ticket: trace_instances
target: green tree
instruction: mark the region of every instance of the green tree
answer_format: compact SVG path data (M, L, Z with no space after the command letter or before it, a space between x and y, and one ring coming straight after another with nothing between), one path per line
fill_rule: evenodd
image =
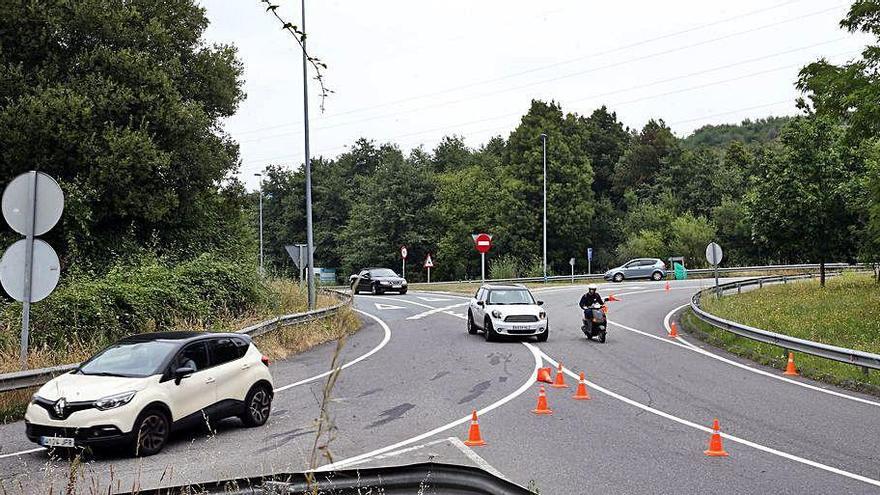
M688 212L674 220L671 226L671 235L669 245L674 254L685 257L686 266L706 266L705 251L706 247L715 237L715 227L706 218L701 216L695 217Z
M610 113L604 105L585 119L587 134L585 144L585 150L588 155L595 175L593 183L593 190L597 197L610 197L611 191L611 183L614 172L614 167L623 155L631 141L631 135L618 119L615 111Z
M473 163L473 158L471 150L466 146L462 137L458 136L445 136L435 148L433 152L432 162L434 171L438 173L457 170L465 167Z
M650 120L638 134L633 136L631 144L616 165L612 179L614 192L621 197L626 190L636 191L640 197L644 198L650 195L651 189L657 176L661 173L669 156L678 152L679 148L678 140L663 120Z
M643 230L630 236L618 247L617 252L619 261L625 261L633 258L648 257L656 257L664 260L670 254L668 245L662 233L651 230Z

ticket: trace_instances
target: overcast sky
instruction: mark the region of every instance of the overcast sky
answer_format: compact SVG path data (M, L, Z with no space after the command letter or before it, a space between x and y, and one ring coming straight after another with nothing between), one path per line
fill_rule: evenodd
M325 78L333 92L321 114L316 81L310 84L311 155L337 156L359 137L398 143L404 151L422 145L429 150L445 135L462 135L470 147L477 147L494 135L508 136L534 98L560 101L564 111L587 114L604 103L628 126L639 128L650 118L663 118L680 137L705 124L738 122L743 119L796 113L794 81L801 66L822 56L837 62L857 56L867 39L847 33L837 26L849 3L825 0L741 0L733 3L699 0L537 1L503 0L373 0L367 1L307 0L308 51L328 63ZM258 183L252 175L271 163L297 167L303 162L302 67L299 48L259 0L202 0L211 23L206 35L209 41L235 44L245 67L246 100L225 128L241 144L241 177L251 189ZM299 26L301 21L298 1L274 0L282 17Z

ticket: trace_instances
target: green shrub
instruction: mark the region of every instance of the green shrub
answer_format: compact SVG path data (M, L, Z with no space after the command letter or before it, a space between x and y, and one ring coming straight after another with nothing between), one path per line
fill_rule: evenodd
M505 254L492 260L489 265L489 274L492 279L501 279L518 278L521 269L519 260L511 254Z

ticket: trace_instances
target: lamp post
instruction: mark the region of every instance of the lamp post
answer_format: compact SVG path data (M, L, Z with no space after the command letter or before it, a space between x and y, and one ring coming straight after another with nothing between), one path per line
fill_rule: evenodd
M544 283L547 283L547 163L546 159L547 141L547 137L546 133L542 133L540 136L542 140L543 154L543 275Z
M304 138L305 164L304 162L306 185L306 205L307 269L308 295L308 310L315 309L316 302L314 274L314 251L313 234L311 169L309 145L308 89L308 58L306 50L305 0L301 0L302 16L301 25L302 33L303 87L304 109Z
M261 173L256 173L253 175L260 178L259 187L259 246L260 274L265 275L264 266L264 255L263 232L263 182Z

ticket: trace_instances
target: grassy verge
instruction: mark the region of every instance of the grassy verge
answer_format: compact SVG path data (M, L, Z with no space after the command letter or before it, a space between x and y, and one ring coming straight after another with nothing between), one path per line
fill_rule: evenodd
M704 303L706 310L721 317L771 331L819 342L876 353L880 352L880 287L869 276L854 274L829 279L824 290L814 281L769 286L762 289L716 299L707 299ZM753 341L716 328L702 322L688 309L681 318L683 328L702 340L735 354L783 370L788 356L783 348ZM880 372L872 371L867 375L858 367L804 354L796 354L795 360L801 374L807 377L864 392L880 395Z

